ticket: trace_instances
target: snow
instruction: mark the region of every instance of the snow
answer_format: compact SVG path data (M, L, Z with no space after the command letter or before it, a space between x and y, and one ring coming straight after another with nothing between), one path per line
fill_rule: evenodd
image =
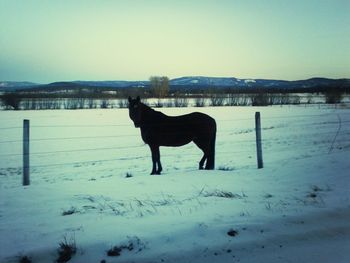
M149 176L151 169L150 151L141 139L139 130L135 129L125 109L60 111L0 111L0 262L18 262L21 257L27 256L34 262L55 262L59 245L65 239L76 243L77 252L69 262L179 262L347 262L350 257L350 184L349 179L350 109L345 107L311 106L170 108L159 109L170 116L196 111L205 112L216 119L218 127L216 150L216 171L198 171L197 166L202 154L194 144L176 148L161 148L161 156L164 172L159 176ZM31 186L21 186L22 168L22 119L30 119ZM256 169L254 117L256 111L261 111L264 169ZM133 250L122 249L120 256L108 256L106 252L115 246L124 247L133 243ZM237 235L231 236L227 234L231 229Z

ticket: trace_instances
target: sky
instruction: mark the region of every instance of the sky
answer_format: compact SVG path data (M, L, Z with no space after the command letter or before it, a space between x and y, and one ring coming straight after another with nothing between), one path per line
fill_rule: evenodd
M187 76L202 76L296 80L314 77L350 78L350 0L172 0L117 0L113 1L65 0L58 1L32 0L0 0L0 81L30 81L40 83L76 80L148 80L150 76L160 75L172 78Z

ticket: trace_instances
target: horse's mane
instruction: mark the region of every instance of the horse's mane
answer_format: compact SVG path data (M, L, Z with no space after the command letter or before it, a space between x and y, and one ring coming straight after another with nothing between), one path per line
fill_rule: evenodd
M140 101L141 108L142 106L142 111L156 111L147 105L141 102Z
M147 105L141 102L140 104L142 108L141 109L142 113L143 111L143 117L145 117L144 121L150 122L150 121L154 123L155 121L163 119L163 118L167 116L161 112L157 111L153 109Z

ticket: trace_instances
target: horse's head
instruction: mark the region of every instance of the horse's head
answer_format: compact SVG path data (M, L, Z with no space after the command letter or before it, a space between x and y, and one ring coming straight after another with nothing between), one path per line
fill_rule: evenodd
M132 99L129 95L128 102L129 100L129 115L132 121L133 121L136 128L139 128L141 124L141 101L139 95L136 99Z

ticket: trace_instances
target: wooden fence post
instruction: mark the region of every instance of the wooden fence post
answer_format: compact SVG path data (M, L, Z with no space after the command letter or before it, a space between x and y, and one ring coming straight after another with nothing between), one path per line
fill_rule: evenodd
M263 161L262 152L261 135L261 125L260 116L260 112L256 112L255 115L255 121L256 137L256 141L257 159L257 163L258 169L264 168L263 167Z
M29 120L24 120L23 123L23 185L25 186L30 184L30 173L29 146Z

